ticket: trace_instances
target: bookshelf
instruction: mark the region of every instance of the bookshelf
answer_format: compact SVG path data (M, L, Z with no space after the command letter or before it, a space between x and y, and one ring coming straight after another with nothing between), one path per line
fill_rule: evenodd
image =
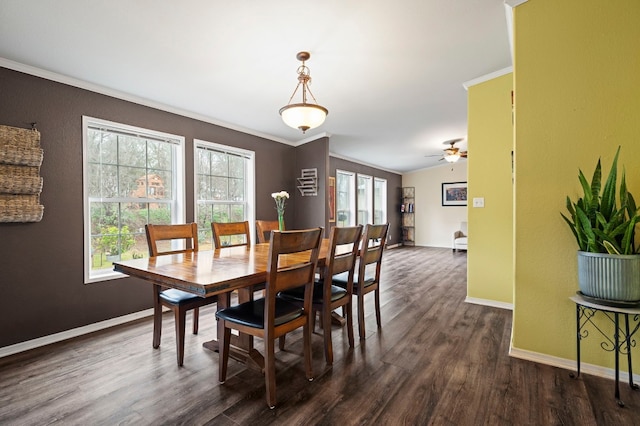
M402 187L402 197L400 209L402 217L402 244L406 246L415 246L415 187Z

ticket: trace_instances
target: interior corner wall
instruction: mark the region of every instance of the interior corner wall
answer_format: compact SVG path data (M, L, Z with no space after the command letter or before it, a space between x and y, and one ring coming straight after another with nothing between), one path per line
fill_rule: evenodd
M530 0L515 8L515 80L516 120L515 143L516 150L515 233L515 305L512 342L513 348L574 361L576 355L575 304L568 299L578 291L576 251L578 247L572 233L559 214L565 211L566 196L576 199L580 192L577 170L581 169L590 178L600 156L604 170L608 170L617 148L621 146L619 168L625 165L628 188L640 200L640 141L640 98L638 41L640 37L640 3L636 0L619 0L612 2L597 0ZM582 362L613 369L614 356L600 347L600 340L593 329L593 337L582 340ZM612 331L609 322L597 320L602 329ZM636 363L640 361L640 352L634 349L632 353Z
M460 223L467 220L468 206L442 206L442 183L467 182L467 160L462 159L452 164L447 163L440 166L424 169L402 175L402 185L408 187L415 187L415 245L420 246L453 248L453 233L460 229ZM397 203L400 204L400 196Z
M513 127L511 92L513 88L513 74L510 73L468 88L468 176L469 184L468 189L469 205L468 216L469 238L468 244L467 297L500 302L513 304L513 192L512 175ZM473 208L473 201L475 197L484 199L484 208Z
M328 236L328 218L326 217L327 183L327 172L329 160L329 140L326 136L296 147L296 158L294 172L294 176L292 176L293 190L293 198L295 201L295 208L293 226L286 225L287 228L296 229L304 229L322 226L325 230L325 235ZM299 185L297 178L301 177L302 169L317 169L317 195L313 196L302 196L297 187Z

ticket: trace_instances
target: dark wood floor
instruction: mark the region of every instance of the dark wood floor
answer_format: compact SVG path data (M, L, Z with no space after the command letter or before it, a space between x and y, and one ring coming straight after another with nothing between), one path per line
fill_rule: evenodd
M371 295L367 299L367 338L349 350L344 329L333 328L335 359L332 369L325 366L320 335L313 336L315 381L307 382L304 375L300 333L293 333L287 340L287 350L276 355L278 408L269 410L265 401L263 376L232 360L226 384L220 385L217 379L218 355L203 348L201 344L215 335L213 308L203 310L200 335L187 335L184 368L176 366L172 317L166 315L161 349L151 348L152 328L151 318L27 352L0 359L0 425L12 425L213 424L217 425L306 424L341 425L635 425L640 424L640 393L621 385L624 408L618 407L613 398L613 381L586 375L571 380L569 371L508 357L512 312L464 303L466 288L466 254L431 248L400 248L386 251L382 282L382 330L376 330Z

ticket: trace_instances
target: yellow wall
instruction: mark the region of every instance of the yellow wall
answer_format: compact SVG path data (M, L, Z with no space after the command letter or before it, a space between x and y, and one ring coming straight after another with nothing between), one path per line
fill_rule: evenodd
M468 297L513 304L513 201L512 168L513 132L511 98L513 74L509 73L500 77L470 87L468 91L468 140L469 160L468 165L469 187L469 206L468 215L470 232L468 258ZM473 198L484 198L484 208L473 208Z
M515 8L515 62L514 67L516 100L515 285L515 304L512 347L568 359L575 359L575 308L568 298L578 290L576 274L576 242L560 215L564 210L566 196L576 197L579 192L578 168L590 176L599 156L607 170L618 145L622 146L620 163L626 166L628 185L640 200L640 27L640 0L530 0ZM597 333L593 331L583 343L583 362L613 367L613 355L600 349ZM634 355L637 363L640 356L636 348Z

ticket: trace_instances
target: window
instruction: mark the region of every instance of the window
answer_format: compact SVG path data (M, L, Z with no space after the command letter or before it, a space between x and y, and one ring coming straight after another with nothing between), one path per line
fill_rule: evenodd
M361 225L365 225L369 223L373 223L373 200L372 177L370 176L358 174L357 179L357 201L358 211L357 224Z
M355 182L355 177L354 173L340 170L336 170L336 226L351 226L355 225L355 198L354 194Z
M247 220L253 224L255 214L254 203L254 152L203 141L195 140L195 188L196 214L199 232L199 239L200 249L209 249L213 247L211 222L235 222ZM229 243L243 243L232 239L244 237L235 236L221 238L222 244ZM251 236L255 235L252 228Z
M387 223L387 180L380 178L374 178L374 213L373 224L383 224Z
M106 121L84 116L83 121L83 170L85 262L85 283L93 282L122 276L112 270L112 261L146 257L148 252L144 225L150 222L164 224L184 222L184 137L177 136Z

